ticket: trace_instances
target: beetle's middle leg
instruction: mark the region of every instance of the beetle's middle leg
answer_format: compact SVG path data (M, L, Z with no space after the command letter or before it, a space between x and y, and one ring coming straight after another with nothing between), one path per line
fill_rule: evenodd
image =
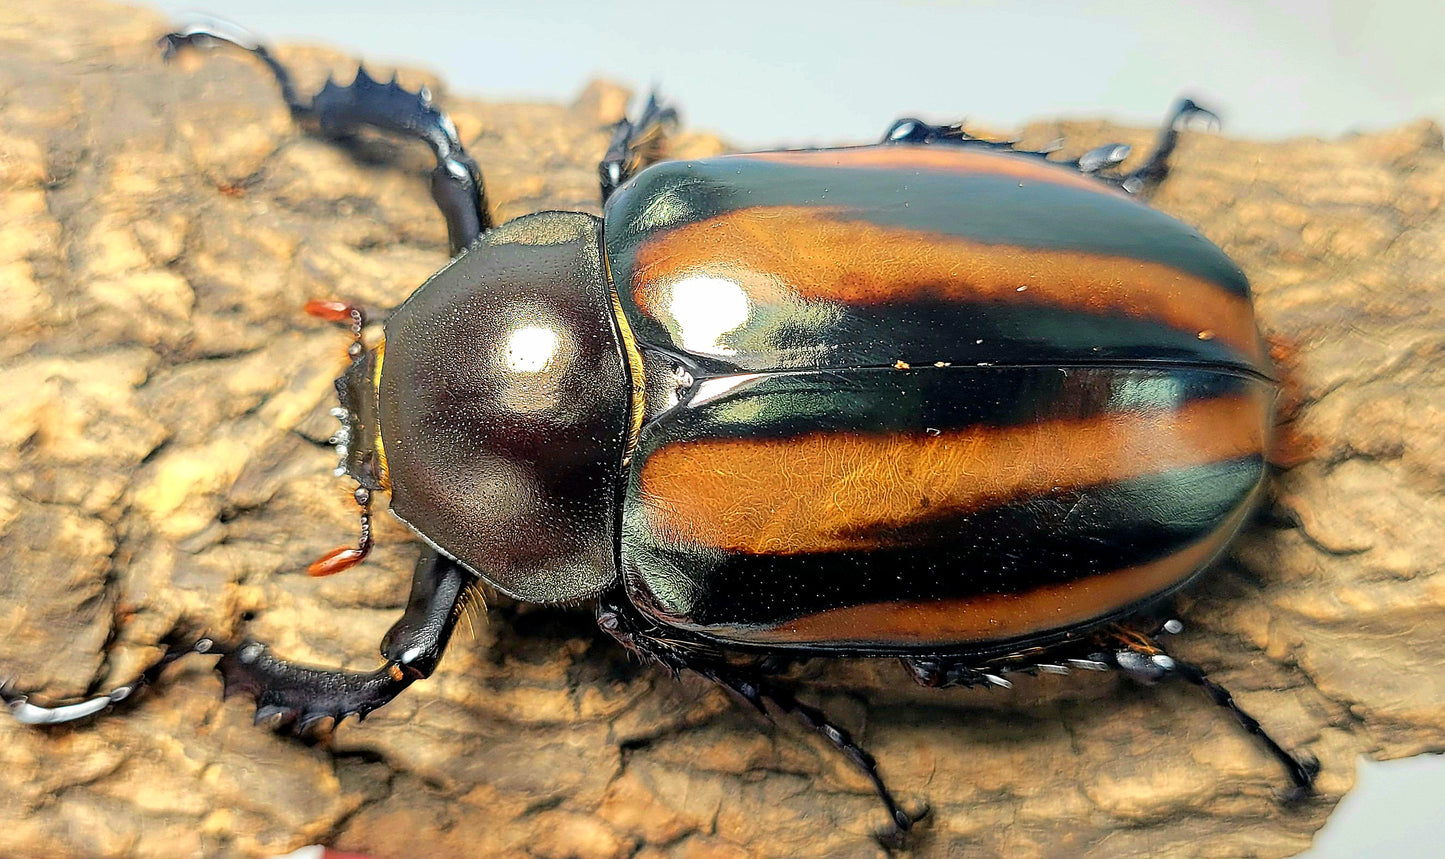
M290 71L260 42L239 28L230 33L200 25L164 35L159 41L167 60L185 48L209 48L224 44L246 51L259 59L269 68L294 119L313 131L330 138L347 138L365 127L425 142L432 150L438 163L431 176L431 193L447 224L451 253L455 256L491 225L479 166L464 150L452 121L434 106L425 87L415 93L402 89L395 80L381 84L360 67L352 84L341 87L329 79L320 91L305 101L298 95Z
M602 203L606 203L611 194L622 184L646 166L662 158L666 138L678 125L678 116L675 109L661 101L655 91L650 94L642 112L636 121L624 117L615 124L609 146L598 166Z
M825 738L868 777L890 816L891 828L877 835L888 847L900 845L914 825L930 813L926 805L918 813L911 813L900 806L878 770L876 759L843 728L831 722L822 711L798 701L790 692L766 682L759 671L732 664L719 654L676 639L639 614L619 588L598 598L597 624L627 649L646 661L658 663L675 675L685 670L694 672L732 691L766 716L766 701L792 715Z

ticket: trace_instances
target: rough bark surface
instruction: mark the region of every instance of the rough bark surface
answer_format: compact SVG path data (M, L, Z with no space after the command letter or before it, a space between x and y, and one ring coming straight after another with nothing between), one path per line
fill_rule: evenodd
M307 579L305 565L355 531L348 485L330 475L331 381L344 361L345 334L298 312L309 296L340 296L391 307L445 261L445 230L426 193L424 148L368 138L349 151L297 134L263 71L230 54L165 68L151 45L166 23L154 14L85 0L0 6L0 672L55 699L116 684L155 658L158 638L175 628L232 635L244 626L291 659L371 669L380 636L398 613L417 546L403 527L382 517L377 554L363 567L332 579ZM1321 758L1320 798L1292 811L1273 801L1283 773L1221 712L1183 684L1144 689L1108 676L1040 677L1007 692L918 690L893 662L810 664L796 671L801 693L862 736L903 798L932 801L934 818L911 852L918 857L1284 857L1302 850L1353 779L1354 759L1445 751L1445 299L1445 159L1438 127L1426 123L1331 141L1248 142L1190 133L1156 203L1218 241L1253 278L1264 328L1297 344L1298 430L1316 441L1308 457L1276 480L1272 527L1254 527L1237 544L1236 557L1182 600L1180 654L1209 668L1283 743ZM589 614L502 604L453 645L438 674L368 720L311 747L254 729L248 701L222 701L207 659L179 663L139 706L74 730L32 731L0 718L0 855L12 857L266 856L318 841L380 857L876 857L881 811L864 780L826 746L784 719L774 727L705 684L636 665L593 630ZM595 165L625 94L598 84L571 106L496 104L440 95L484 172L499 220L544 208L596 210ZM1152 132L1074 122L1029 130L1040 142L1062 132L1074 152L1114 138L1144 146ZM308 88L355 65L334 52L283 49ZM687 153L716 152L715 139L683 139Z

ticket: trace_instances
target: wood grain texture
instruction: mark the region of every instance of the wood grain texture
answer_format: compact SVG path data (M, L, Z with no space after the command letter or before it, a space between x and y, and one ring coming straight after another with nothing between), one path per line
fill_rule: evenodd
M87 0L0 8L0 673L59 697L130 677L172 627L230 633L252 611L251 630L291 658L371 669L377 640L399 612L416 548L403 527L382 521L374 558L342 576L312 581L303 568L355 528L349 487L330 477L331 381L344 362L345 335L299 313L306 298L339 295L377 306L394 305L444 261L446 234L426 191L426 151L367 139L360 158L295 133L269 82L253 64L228 56L166 69L150 47L165 25L158 15ZM1272 804L1283 775L1228 719L1183 685L1146 689L1107 677L1041 678L1002 692L913 689L894 662L811 664L796 669L802 694L864 738L903 797L931 799L936 814L914 857L1285 857L1301 850L1351 783L1355 756L1392 757L1445 749L1445 500L1445 159L1437 126L1423 124L1340 140L1257 143L1189 133L1157 203L1224 246L1254 281L1263 328L1298 344L1296 429L1316 439L1313 456L1275 481L1272 511L1289 526L1249 530L1231 563L1183 600L1179 653L1210 668L1286 744L1322 758L1321 800L1295 812ZM882 815L867 785L840 757L785 721L773 728L717 691L633 664L579 613L499 605L449 652L437 675L367 721L311 748L253 729L247 701L219 701L220 684L203 659L181 664L133 711L75 731L35 732L0 719L0 854L12 857L271 856L317 840L382 857L854 857L880 854L868 835ZM499 219L545 208L595 210L595 164L619 99L598 86L574 107L490 104L439 95L483 169ZM1115 138L1145 149L1153 131L1072 122L1027 130L1037 144L1064 132L1072 154ZM282 50L310 86L351 69L337 53Z

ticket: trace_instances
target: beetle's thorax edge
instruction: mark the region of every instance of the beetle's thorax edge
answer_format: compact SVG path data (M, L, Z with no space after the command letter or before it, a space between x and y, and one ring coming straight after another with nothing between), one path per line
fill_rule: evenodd
M377 415L380 415L380 386L385 353L386 342L384 335L377 343L374 349L374 355L372 379L372 394ZM379 472L379 481L387 492L391 489L385 444L379 420L375 429L375 441Z

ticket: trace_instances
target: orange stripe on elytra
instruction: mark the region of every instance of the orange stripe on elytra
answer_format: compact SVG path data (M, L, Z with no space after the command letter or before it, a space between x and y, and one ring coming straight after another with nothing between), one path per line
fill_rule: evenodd
M1239 526L1247 508L1242 506L1226 523L1196 543L1161 559L1056 585L1043 586L1022 593L924 601L900 601L843 607L784 622L770 629L750 629L739 638L751 643L901 646L1007 640L1086 623L1170 589L1204 566L1223 546ZM727 630L708 629L708 634L727 639Z
M957 237L846 219L846 210L796 206L746 208L663 232L640 244L632 276L633 299L644 313L666 325L674 285L694 277L716 278L736 283L754 307L806 307L821 302L863 306L897 305L920 301L1007 303L1071 309L1150 320L1207 339L1219 339L1258 364L1263 362L1250 301L1208 280L1159 262L1079 251L990 244Z
M1271 402L1262 386L1250 393L1189 402L1176 410L1128 411L1002 427L977 425L930 434L866 434L851 432L817 432L796 437L696 439L663 446L650 454L638 475L643 507L656 540L753 554L787 554L876 549L895 545L888 537L897 530L949 514L963 514L1038 495L1072 490L1258 454L1266 450Z
M1098 180L1079 173L1071 168L1042 161L1033 156L938 146L918 146L893 144L826 150L805 150L755 153L733 156L741 159L787 164L805 167L900 170L913 169L935 172L1000 175L1127 198L1127 194Z

